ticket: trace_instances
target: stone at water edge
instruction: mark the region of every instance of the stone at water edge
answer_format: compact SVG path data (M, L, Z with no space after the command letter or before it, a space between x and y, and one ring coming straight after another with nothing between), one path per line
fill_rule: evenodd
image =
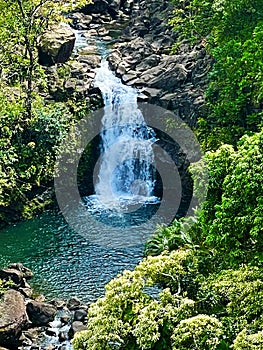
M80 300L78 298L74 297L73 297L68 301L67 306L67 307L70 311L78 309L81 304Z
M87 330L87 328L82 322L78 321L74 321L71 326L71 328L70 328L68 333L69 339L72 339L76 333L86 330Z
M54 25L47 31L38 38L38 42L39 42L38 46L39 64L46 66L51 66L57 63L64 63L68 61L73 51L76 38L72 30L64 25Z
M2 269L0 271L0 279L6 280L10 280L18 286L24 287L28 288L28 284L27 286L26 280L30 279L33 275L32 271L24 267L21 263L16 263L18 264L12 264L7 267L8 268Z
M28 317L26 312L25 301L23 296L17 291L11 289L6 292L2 298L0 305L0 346L7 346L13 348L18 345L18 341L22 331L29 323Z
M83 309L79 309L75 311L74 314L74 321L79 321L84 322L87 316L87 311Z
M27 303L26 308L28 316L30 320L34 326L39 326L46 325L54 320L57 310L55 306L45 303L39 302L32 300Z

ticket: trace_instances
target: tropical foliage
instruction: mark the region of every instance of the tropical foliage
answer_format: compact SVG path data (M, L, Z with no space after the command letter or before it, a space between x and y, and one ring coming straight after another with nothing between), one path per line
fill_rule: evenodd
M24 218L29 218L35 212L50 202L50 196L43 195L52 180L55 155L59 143L67 131L82 112L73 100L66 104L47 102L44 98L47 87L47 78L42 67L38 64L37 43L39 35L52 24L58 22L66 20L64 16L67 12L87 4L87 1L80 0L76 1L42 1L0 0L0 40L1 44L0 57L0 123L1 127L0 140L0 227L12 221Z
M205 147L209 149L215 149L222 143L236 143L241 136L248 131L258 131L262 124L262 109L263 103L262 86L262 60L263 48L262 44L263 28L263 9L261 0L241 0L214 0L210 1L202 0L191 0L189 1L174 1L176 8L171 23L181 36L193 42L201 40L203 44L213 57L215 62L210 78L210 82L207 94L207 102L209 109L208 115L199 120L200 135L203 139Z

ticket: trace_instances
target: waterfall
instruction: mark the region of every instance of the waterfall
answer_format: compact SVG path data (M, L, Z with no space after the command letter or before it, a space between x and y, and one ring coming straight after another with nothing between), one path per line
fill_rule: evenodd
M138 93L136 89L122 84L121 80L113 75L108 66L108 62L105 59L97 70L94 84L101 90L105 104L104 111L104 115L102 119L101 148L101 155L99 164L98 177L95 187L96 196L102 203L110 208L113 204L117 206L120 201L145 202L153 197L153 192L155 183L153 165L154 161L154 157L152 149L152 143L156 141L155 134L153 130L147 126L142 114L137 105L137 97Z

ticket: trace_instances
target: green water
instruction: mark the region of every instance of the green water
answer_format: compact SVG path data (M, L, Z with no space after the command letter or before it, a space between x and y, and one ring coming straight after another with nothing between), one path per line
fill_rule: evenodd
M117 274L125 269L131 269L139 262L142 256L142 244L136 247L120 249L108 248L91 242L86 238L76 233L69 227L60 214L56 211L49 211L44 214L32 220L18 224L0 231L0 267L4 267L13 262L21 262L26 266L33 270L35 275L31 283L38 292L43 293L49 298L57 297L67 299L71 296L76 296L80 298L84 301L91 301L96 299L104 293L104 285Z

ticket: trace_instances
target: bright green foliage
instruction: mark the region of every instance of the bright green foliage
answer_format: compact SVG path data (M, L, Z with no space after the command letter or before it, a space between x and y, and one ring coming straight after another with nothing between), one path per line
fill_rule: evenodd
M179 349L186 350L194 349L197 350L201 349L206 350L212 350L218 349L218 345L221 343L222 329L222 325L220 321L214 317L206 315L198 315L188 319L182 320L179 324L174 330L172 337L172 349L175 350Z
M205 248L197 235L196 227L197 219L198 218L191 216L177 220L175 219L171 225L167 227L160 226L156 230L155 234L146 242L144 254L147 256L150 255L155 256L162 253L165 250L170 252L181 247L189 248L194 249L205 250Z
M1 280L0 278L0 299L1 297L8 289L9 288L13 286L14 285L13 281L9 280L10 281ZM0 301L1 303L1 299Z
M31 217L35 210L48 203L40 199L40 201L34 196L45 191L46 187L53 178L53 171L56 152L57 148L70 126L74 122L74 117L66 106L58 103L47 106L36 104L34 108L35 117L25 123L23 116L23 103L21 100L15 101L13 98L9 99L2 95L0 98L0 122L1 126L0 143L0 225L6 224L10 220L14 220Z
M88 317L89 319L88 330L77 334L74 340L74 349L99 349L103 350L112 349L171 349L170 338L175 326L182 320L196 315L195 302L182 295L190 279L195 277L197 265L193 256L190 251L175 251L168 255L162 255L145 259L132 271L126 271L110 282L106 287L105 297L101 298L94 304L90 306ZM155 298L151 297L147 288L162 285L165 289L158 293ZM177 293L170 292L175 289Z
M263 176L262 168L263 146L263 131L250 136L244 136L241 140L236 151L232 146L224 145L215 152L206 153L206 158L210 171L210 184L207 199L204 205L199 222L203 237L211 248L215 248L225 261L233 264L244 261L250 261L253 257L254 261L262 261L262 250L263 246L262 239L262 231L263 223L262 218ZM226 258L225 254L229 254Z
M258 350L263 348L263 331L253 334L247 334L247 332L245 328L237 337L234 342L233 346L233 350Z
M232 343L239 344L243 339L239 333L244 329L250 334L261 331L263 309L263 268L245 266L236 270L224 270L216 274L211 273L207 278L198 272L199 262L195 252L188 250L177 250L170 253L144 259L133 271L125 271L106 286L106 295L90 306L87 330L76 334L74 341L74 350L85 349L104 350L117 349L127 349L142 350L146 349L161 350L208 350L212 349L223 350L229 349ZM248 337L247 342L251 339L256 345L260 340L260 334Z
M31 217L33 213L51 202L50 196L46 199L42 197L42 193L49 187L53 178L53 170L56 151L60 142L71 126L81 115L87 106L80 108L75 101L69 101L65 104L59 103L46 103L41 94L47 88L47 79L42 68L38 65L37 42L38 36L51 24L64 20L63 15L70 11L87 4L87 0L69 1L62 0L56 1L32 0L28 1L14 0L0 0L0 40L1 44L0 57L0 123L1 127L0 136L0 226L19 219Z
M253 333L261 329L263 318L263 306L262 302L263 298L263 268L251 267L246 266L237 270L225 270L214 276L212 274L207 280L202 283L198 296L202 302L202 306L207 313L222 315L220 319L224 327L224 331L228 340L233 340L240 331L245 328Z

